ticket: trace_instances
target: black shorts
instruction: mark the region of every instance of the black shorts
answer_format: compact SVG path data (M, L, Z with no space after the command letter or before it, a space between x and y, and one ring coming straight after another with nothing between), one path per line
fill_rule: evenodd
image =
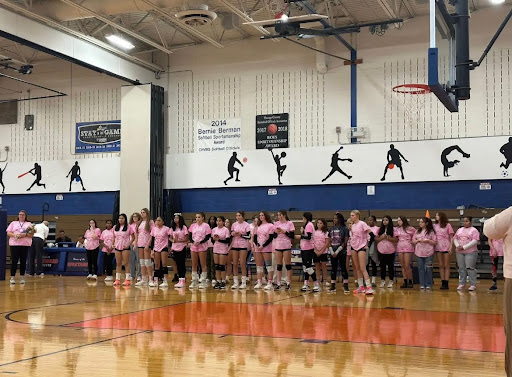
M275 251L283 252L288 251L292 252L291 251L291 247L290 249L275 249Z
M232 247L231 250L236 251L246 251L249 249L245 248L238 248Z
M126 251L130 251L130 248L129 248L122 250L116 249L114 250L119 252Z
M315 252L315 254L313 258L313 262L316 263L327 262L328 258L327 255L329 254L322 254L318 256Z
M449 253L449 251L435 251L438 253L444 253L442 254L446 253Z
M168 247L163 248L162 250L158 251L159 250L154 250L154 252L160 252L158 253L164 252L168 252Z
M352 252L357 252L355 253L363 251L366 252L367 250L367 248L362 248L357 250L353 249L352 248Z

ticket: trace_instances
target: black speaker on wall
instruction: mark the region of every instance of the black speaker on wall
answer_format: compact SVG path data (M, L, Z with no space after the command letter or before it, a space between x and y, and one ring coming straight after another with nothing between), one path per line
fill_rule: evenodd
M25 115L25 120L24 124L25 130L30 131L32 131L34 128L34 115Z

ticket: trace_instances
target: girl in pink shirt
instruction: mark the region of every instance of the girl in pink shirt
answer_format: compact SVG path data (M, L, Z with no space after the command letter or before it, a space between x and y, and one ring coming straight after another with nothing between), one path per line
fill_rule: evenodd
M309 212L305 212L303 215L303 227L301 227L300 242L301 256L304 274L304 284L300 291L310 291L309 282L310 275L314 283L313 292L320 292L321 289L317 280L317 275L315 270L313 267L315 252L313 235L315 231L312 221L314 216Z
M211 233L211 229L209 224L205 222L205 214L201 212L196 214L195 219L195 223L191 224L189 231L189 237L191 244L190 248L191 252L192 270L192 281L190 287L191 289L198 288L207 288L207 276L206 253L210 243ZM201 273L200 280L197 272L198 262L201 268Z
M377 224L377 219L375 215L370 215L366 220L367 223L371 230L371 231L368 235L368 259L366 268L369 272L371 267L371 279L372 287L376 287L377 269L377 264L379 260L379 254L377 250L375 239L378 235L379 230L380 228Z
M9 238L9 243L11 254L11 271L10 284L15 284L15 278L18 261L20 262L20 284L25 284L24 276L26 271L26 265L28 250L32 244L33 230L33 226L27 219L27 214L24 210L20 210L18 214L18 220L11 222L6 231Z
M88 268L89 274L87 277L87 279L97 280L98 266L97 262L99 253L99 246L100 242L101 230L97 228L96 221L92 218L89 222L89 229L86 231L84 236L86 240L86 248L88 264Z
M188 229L185 225L185 221L181 213L175 213L173 222L169 231L169 236L172 243L171 249L172 253L172 257L176 263L179 281L173 286L176 288L183 288L186 286L185 282L186 268L185 264L186 258L186 248L189 238L188 233Z
M132 277L137 277L137 282L141 281L142 277L141 274L141 270L139 254L137 245L135 237L137 224L141 221L141 217L140 213L134 212L130 218L129 227L131 231L134 236L133 239L132 244L130 244L130 259L129 257L130 265L130 271Z
M126 275L123 286L130 286L132 278L130 273L131 269L130 256L130 245L135 241L135 227L128 224L127 218L126 214L123 213L119 215L118 221L114 229L114 245L116 261L116 278L114 284L116 286L120 285L122 266L124 263Z
M395 235L398 239L397 250L401 266L403 272L404 282L400 287L401 289L413 288L413 278L412 274L411 261L414 250L412 240L417 230L409 224L406 216L399 216L397 220L397 226L395 229Z
M286 268L287 275L286 286L286 291L291 288L292 269L291 262L291 253L292 241L295 237L295 226L289 219L286 210L280 210L277 214L278 220L274 223L276 234L274 242L275 248L275 256L277 268L277 277L276 275L277 284L276 289L281 290L282 269L284 264Z
M386 268L388 269L389 281L386 288L392 288L394 279L394 264L396 247L398 240L394 233L394 229L392 219L388 214L382 218L382 224L375 239L377 243L377 248L379 255L379 260L381 272L381 281L380 288L384 288L386 285Z
M151 235L153 238L153 256L155 264L153 280L153 286L159 286L162 288L168 288L168 269L167 265L168 259L169 228L164 223L163 218L159 216L155 221L155 225L151 231ZM158 285L160 279L162 279L162 283Z
M318 279L319 276L322 269L323 280L329 285L327 273L327 257L328 253L327 251L330 246L330 239L328 231L327 222L323 219L318 219L316 223L316 229L313 235L314 249L315 254L313 258L315 265L316 273Z
M106 220L105 224L106 228L100 235L100 241L102 249L103 255L104 267L108 276L104 279L107 283L113 281L113 275L112 277L113 269L114 247L114 233L112 220Z
M492 277L493 283L489 290L490 291L497 291L497 275L499 259L501 257L503 257L504 239L493 240L495 239L489 239L490 254L492 261Z
M253 244L255 245L254 254L257 272L257 283L253 288L257 290L262 288L262 279L264 275L264 264L266 265L268 276L268 282L264 290L269 290L273 288L272 283L273 272L272 261L272 241L275 235L275 228L271 221L270 215L266 212L260 212L257 224L253 233Z
M350 234L352 253L352 259L354 266L354 270L357 270L358 282L359 288L353 292L356 293L365 293L369 295L373 294L372 284L366 268L367 258L368 235L371 231L371 229L365 222L360 220L360 212L357 210L353 210L350 215L352 223L350 230ZM364 283L366 283L366 291L364 287Z
M250 225L244 220L245 212L241 210L236 213L236 222L231 227L231 237L232 241L230 254L232 255L234 277L233 278L234 282L231 289L246 289L247 273L247 267L246 263L251 234ZM240 264L242 276L241 279L241 283L239 286L238 267Z
M463 227L458 229L454 237L454 243L456 250L457 264L459 268L459 285L456 290L461 290L465 287L468 275L469 276L470 284L469 291L473 291L476 290L477 276L476 266L478 249L477 244L480 238L480 235L478 230L472 226L472 217L464 217L464 223Z
M449 289L450 265L450 256L452 253L452 245L454 233L453 229L448 220L447 215L443 212L436 213L434 228L435 232L436 232L437 242L435 246L435 250L437 253L440 275L442 282L440 289L445 290Z
M151 231L154 226L154 222L151 219L149 210L147 208L143 208L140 213L141 215L141 221L136 226L135 241L139 252L142 280L134 284L137 286L146 286L149 282L149 286L154 286L154 281L149 279L153 274L153 270L151 260L151 253L152 255L151 246L152 242Z
M213 289L226 290L226 264L229 251L229 246L231 239L230 231L225 225L225 220L224 216L217 216L217 226L212 231L212 235L214 259L216 275L216 283Z
M420 286L420 290L431 289L433 284L432 275L432 264L435 246L437 240L431 219L426 217L420 218L419 226L420 226L413 238L412 243L415 247L415 254L417 258Z

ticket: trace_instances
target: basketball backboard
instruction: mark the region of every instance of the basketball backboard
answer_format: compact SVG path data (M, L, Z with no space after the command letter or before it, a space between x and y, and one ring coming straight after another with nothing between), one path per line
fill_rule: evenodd
M455 84L456 74L456 43L454 23L449 13L444 0L430 0L430 46L428 50L428 84L431 90L450 112L458 112L458 102L453 88Z

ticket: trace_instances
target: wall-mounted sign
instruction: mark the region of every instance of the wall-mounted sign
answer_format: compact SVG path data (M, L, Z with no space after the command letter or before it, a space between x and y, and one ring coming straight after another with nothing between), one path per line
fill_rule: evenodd
M196 152L234 151L241 149L241 119L237 118L232 119L201 120L196 122Z
M120 119L115 121L108 121L88 122L76 123L75 153L100 153L119 152L121 143L121 123Z
M257 115L256 118L256 149L283 148L288 148L289 144L289 113L283 113L281 114Z

